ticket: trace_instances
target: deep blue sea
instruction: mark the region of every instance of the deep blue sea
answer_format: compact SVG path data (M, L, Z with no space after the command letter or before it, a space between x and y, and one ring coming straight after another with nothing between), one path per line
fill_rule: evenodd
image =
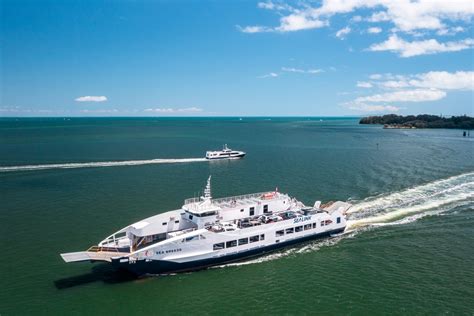
M376 125L358 125L358 118L283 118L238 118L0 118L0 272L0 315L49 314L132 314L279 315L332 314L337 315L422 314L474 315L474 133L464 138L461 130L430 129L388 130ZM310 205L316 200L341 200L353 203L346 234L329 239L307 243L247 261L190 273L135 279L120 274L105 265L85 263L65 264L58 253L84 250L126 225L152 215L181 207L183 199L195 196L202 190L209 175L213 181L213 197L219 197L279 189ZM206 150L219 149L226 143L234 149L247 151L247 156L242 160L208 161L203 159Z

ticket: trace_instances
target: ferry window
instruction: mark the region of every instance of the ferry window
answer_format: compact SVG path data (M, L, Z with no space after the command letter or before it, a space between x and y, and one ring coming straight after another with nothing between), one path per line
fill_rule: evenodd
M189 214L189 219L192 220L193 219L193 215Z
M286 230L286 234L289 234L294 233L294 228L287 228Z
M226 242L226 248L234 247L237 246L237 240L232 240L234 241L230 241Z
M208 211L210 212L205 212L200 214L200 217L204 217L216 215L216 212L214 211Z
M250 216L254 216L255 214L255 207L250 207L249 212L249 214Z
M162 234L157 234L153 235L153 241L161 240L166 239L166 233L160 233Z
M308 224L304 225L304 230L310 230L311 228L311 224Z
M311 225L313 225L313 229L316 228L317 224L316 222Z
M217 250L224 249L224 243L218 243L213 245L213 250Z
M268 213L269 212L268 209L268 205L264 205L263 207L263 211L264 213Z
M337 223L339 224L341 222L341 218L339 217L337 217Z
M179 223L179 220L176 220L175 223Z
M303 231L303 226L299 226L295 228L295 232L299 232Z
M193 236L185 238L186 242L188 242L194 240L198 240L199 238L199 236L195 235L197 236Z
M167 223L165 222L163 222L162 225L167 225Z
M240 212L244 212L244 209L241 209Z
M321 221L321 225L319 226L325 226L325 221Z
M284 235L284 230L283 230L276 231L276 237L279 237Z
M250 239L250 243L257 242L259 241L259 237L258 235L256 236L252 236L248 239Z
M263 241L261 240L265 240L265 235L263 234L260 235L260 240Z
M243 239L239 239L238 242L239 246L242 245L248 244L248 238L241 238Z

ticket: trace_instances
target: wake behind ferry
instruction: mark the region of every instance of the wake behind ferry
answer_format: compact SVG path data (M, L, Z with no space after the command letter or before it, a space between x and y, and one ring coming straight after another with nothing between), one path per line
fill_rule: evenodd
M187 199L181 208L144 219L121 229L86 251L60 254L65 262L89 261L94 262L101 261L110 263L120 269L125 269L137 275L150 274L162 274L202 269L210 266L237 261L308 240L324 237L343 232L346 226L346 219L345 215L351 204L344 202L333 202L322 206L320 201L316 201L313 207L307 207L301 202L286 194L274 191L214 199L211 195L211 177L208 178L203 197Z

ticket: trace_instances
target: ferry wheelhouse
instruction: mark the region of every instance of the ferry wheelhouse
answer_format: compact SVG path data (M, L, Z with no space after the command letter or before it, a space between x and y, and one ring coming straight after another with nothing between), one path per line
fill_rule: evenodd
M233 159L242 158L247 154L245 153L246 152L233 150L227 147L226 143L221 151L207 151L206 154L206 158L211 160L216 159Z
M276 249L309 240L343 232L346 225L345 213L351 206L348 202L334 202L324 205L317 201L312 208L307 206L286 194L275 191L212 199L210 177L202 197L185 200L184 205L179 209L159 214L142 220L121 229L86 251L60 254L65 262L90 261L104 261L137 274L161 274L201 269L207 267L241 260L253 256L257 256Z

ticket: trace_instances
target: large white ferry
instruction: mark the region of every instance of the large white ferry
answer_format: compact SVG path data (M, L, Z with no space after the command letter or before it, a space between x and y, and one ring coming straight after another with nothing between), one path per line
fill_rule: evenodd
M88 261L104 261L137 274L159 274L195 270L215 265L232 262L305 241L343 232L346 225L345 213L352 205L341 201L322 205L318 200L313 207L308 207L286 194L275 191L215 199L211 195L210 176L202 197L186 199L182 208L153 216L123 228L86 251L60 254L65 262Z
M245 153L246 152L233 150L229 148L228 147L226 143L221 151L207 151L206 154L206 158L211 160L218 159L233 159L242 158L247 154Z

